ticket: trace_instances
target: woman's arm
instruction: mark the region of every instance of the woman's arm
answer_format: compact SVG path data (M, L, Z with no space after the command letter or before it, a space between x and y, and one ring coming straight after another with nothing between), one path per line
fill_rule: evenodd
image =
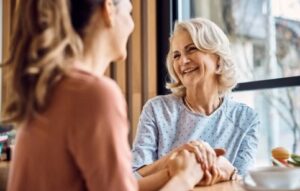
M181 150L176 157L172 157L175 155L172 155L171 159L168 164L168 168L171 178L167 183L161 190L162 191L183 191L192 190L197 183L201 180L203 176L203 172L201 168L201 165L197 162L195 154L190 152L186 150Z
M237 156L233 164L237 169L238 170L238 174L243 175L245 175L250 167L254 164L257 151L258 143L258 131L260 123L257 115L255 115L251 125L250 125L244 138L239 149Z
M203 176L203 172L201 166L197 161L196 156L194 153L184 149L173 152L164 158L166 164L165 168L149 175L144 175L142 170L140 174L143 174L144 176L139 182L140 191L151 191L157 190L161 188L165 191L173 190L184 191L192 189L200 180ZM149 170L150 168L148 165L144 170L148 168Z
M132 166L133 171L136 172L139 168L139 170L143 169L147 166L146 171L144 175L148 175L153 173L152 166L151 164L158 159L158 152L157 154L158 146L158 129L154 115L154 109L153 111L151 100L147 102L143 108L138 124L137 130L132 150L133 159ZM150 170L149 174L148 170ZM143 176L142 174L139 175Z
M150 175L145 176L142 178L138 180L139 190L142 191L156 191L163 187L170 179L171 178L169 174L168 169L164 169L157 172L153 173Z

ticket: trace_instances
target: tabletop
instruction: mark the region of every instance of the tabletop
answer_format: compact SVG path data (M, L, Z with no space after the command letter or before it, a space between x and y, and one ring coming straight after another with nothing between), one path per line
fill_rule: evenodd
M212 186L202 187L197 187L192 191L245 191L247 190L242 187L242 183L239 181L228 181L230 182L225 182L216 184Z

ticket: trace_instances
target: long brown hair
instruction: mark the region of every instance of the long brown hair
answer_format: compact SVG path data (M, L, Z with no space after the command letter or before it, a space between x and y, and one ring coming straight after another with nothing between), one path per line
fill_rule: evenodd
M54 84L63 76L67 74L68 68L72 65L71 59L82 54L83 48L81 39L72 26L70 14L70 2L67 0L21 0L15 12L10 50L8 59L3 65L6 69L5 79L4 83L6 88L3 115L3 122L22 122L35 113L43 111L47 105L50 91Z

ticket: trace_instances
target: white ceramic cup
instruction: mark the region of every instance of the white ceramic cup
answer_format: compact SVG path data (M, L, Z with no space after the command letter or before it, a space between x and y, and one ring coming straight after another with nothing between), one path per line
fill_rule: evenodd
M258 187L261 187L275 189L275 188L280 189L295 189L300 187L300 168L296 168L276 167L263 167L252 170L250 170L249 173L251 177Z

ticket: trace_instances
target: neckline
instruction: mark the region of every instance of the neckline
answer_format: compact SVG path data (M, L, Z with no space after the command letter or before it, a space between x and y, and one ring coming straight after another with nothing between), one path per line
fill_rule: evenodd
M216 114L214 113L218 113L218 111L222 109L224 107L226 100L227 102L227 98L225 95L222 99L221 97L222 100L220 106L219 104L219 108L218 106L215 111L213 111L210 115L206 115L202 113L193 112L184 102L185 102L184 99L184 97L180 97L180 103L181 103L183 108L189 113L197 116L210 117L214 115Z

